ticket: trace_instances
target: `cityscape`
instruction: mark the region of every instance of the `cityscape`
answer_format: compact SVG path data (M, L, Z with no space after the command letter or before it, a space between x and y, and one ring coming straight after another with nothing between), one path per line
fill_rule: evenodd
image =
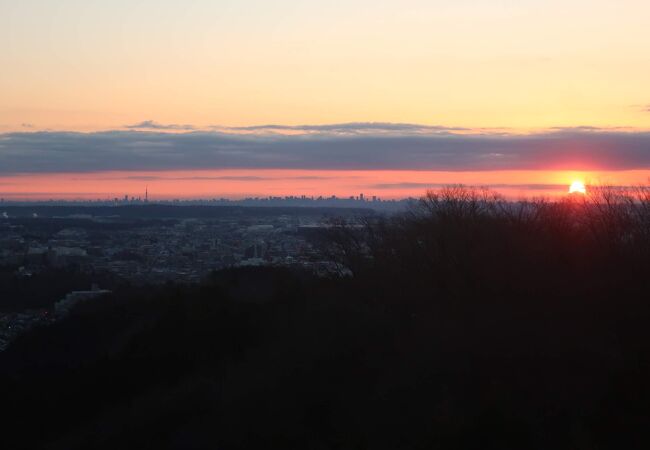
M270 266L298 269L325 276L338 270L332 261L327 261L315 247L330 218L346 218L350 220L376 214L375 210L358 208L358 205L377 204L377 200L369 202L360 198L332 202L344 205L337 208L322 208L319 199L292 198L280 199L250 199L245 207L226 202L229 206L216 206L210 201L207 207L200 202L174 202L154 204L138 199L125 199L106 207L90 206L86 203L70 202L67 206L35 203L28 206L9 206L0 217L0 267L16 268L12 276L27 279L46 271L54 269L85 275L78 289L65 295L79 297L78 292L91 291L91 286L82 285L88 279L100 294L95 281L107 280L146 285L169 282L196 283L213 271L233 267ZM60 315L56 310L66 298L61 298L44 308L0 312L0 349L4 348L12 338L47 319L53 320ZM254 207L249 204L270 203L276 207ZM316 205L312 207L296 207L295 203Z
M394 212L402 210L417 199L412 197L397 199L383 199L375 195L366 198L363 193L346 197L328 196L309 196L305 195L295 196L290 195L286 196L251 197L239 199L223 198L201 199L178 199L150 201L148 191L142 196L131 196L127 194L122 197L116 197L112 199L78 200L45 199L41 200L20 200L0 198L0 209L4 206L55 205L61 206L68 205L110 206L129 205L139 205L153 203L163 205L191 205L224 206L280 207L309 207L342 208L363 208L389 212ZM7 215L3 211L1 216Z

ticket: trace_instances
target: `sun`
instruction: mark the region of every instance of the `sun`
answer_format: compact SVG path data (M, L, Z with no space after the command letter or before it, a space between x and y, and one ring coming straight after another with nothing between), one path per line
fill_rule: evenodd
M586 188L584 183L580 181L576 181L572 182L569 188L569 194L586 194Z

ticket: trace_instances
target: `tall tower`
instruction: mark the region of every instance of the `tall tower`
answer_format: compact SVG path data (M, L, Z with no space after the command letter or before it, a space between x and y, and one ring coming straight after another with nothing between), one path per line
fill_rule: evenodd
M145 203L148 203L148 186L146 186L145 191Z

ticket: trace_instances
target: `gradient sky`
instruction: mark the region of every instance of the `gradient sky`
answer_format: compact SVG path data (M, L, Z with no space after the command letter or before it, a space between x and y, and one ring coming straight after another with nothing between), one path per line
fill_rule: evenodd
M0 194L34 196L54 174L192 170L307 170L383 170L475 173L472 179L481 184L487 171L549 171L543 183L551 183L555 172L597 171L620 183L647 181L650 105L650 3L646 0L400 0L311 1L307 0L56 0L0 0ZM224 157L223 135L316 134L326 142L359 134L359 122L391 124L422 124L431 128L361 129L364 140L334 147L338 164L309 148L301 155L300 139L280 142L294 149L284 168L273 152L278 146L264 144L268 163ZM189 134L186 143L197 133L211 141L190 155L186 145L171 157L163 151L177 142L151 136L156 133ZM562 145L537 146L533 160L527 156L527 141L506 140L504 153L494 147L494 136L509 135L562 139ZM96 144L108 130L121 130L134 155ZM65 132L77 132L88 141L83 149L84 167L67 167L66 154L80 154ZM285 126L343 124L346 130L242 128L272 123ZM468 133L481 142L471 151L454 141L452 153L440 135L459 140ZM517 154L512 167L485 165L486 155ZM403 143L415 133L430 139L400 160ZM31 173L30 192L5 189L13 178ZM232 190L232 186L207 186L193 194L203 196ZM377 134L382 139L381 152L373 154L367 139ZM74 195L89 187L69 180L64 189ZM402 172L402 183L422 184L421 176ZM273 184L280 192L304 187L286 181ZM151 147L157 157L142 157L142 142ZM48 130L33 137L39 146L25 147L30 134ZM197 156L205 155L210 167L195 163ZM502 172L502 186L513 182ZM209 153L220 145L219 156ZM133 158L141 164L127 165Z

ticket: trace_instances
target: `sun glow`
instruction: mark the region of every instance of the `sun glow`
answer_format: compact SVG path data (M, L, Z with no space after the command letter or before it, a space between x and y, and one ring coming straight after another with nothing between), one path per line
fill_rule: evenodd
M586 194L586 188L584 183L580 181L573 181L569 188L569 194Z

